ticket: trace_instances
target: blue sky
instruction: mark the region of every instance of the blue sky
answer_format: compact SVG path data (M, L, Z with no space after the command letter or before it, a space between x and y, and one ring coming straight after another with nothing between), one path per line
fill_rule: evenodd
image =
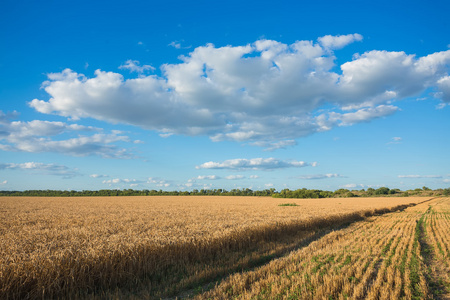
M295 189L304 187L331 190L342 188L356 189L385 186L404 190L418 187L445 188L450 186L449 134L450 126L450 26L448 1L279 1L162 1L5 1L0 6L0 190L50 189L71 190L126 189L189 190L207 188Z

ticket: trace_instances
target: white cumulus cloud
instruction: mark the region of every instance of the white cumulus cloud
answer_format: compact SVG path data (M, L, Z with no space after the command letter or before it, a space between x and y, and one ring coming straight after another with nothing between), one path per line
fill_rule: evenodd
M115 145L119 142L129 142L129 138L120 132L114 131L108 134L101 132L101 129L88 126L84 126L76 124L69 124L62 122L56 122L36 120L27 122L17 121L11 121L7 115L0 111L0 150L7 151L34 152L53 152L76 156L96 155L107 158L130 158L135 157L127 150ZM80 131L94 133L90 135L79 135ZM67 134L76 134L76 137L66 137Z
M18 170L27 171L39 174L48 175L62 176L64 178L71 178L80 175L76 169L72 169L66 166L62 165L52 164L48 164L37 162L27 162L23 163L0 163L0 170Z
M360 41L364 38L363 37L362 35L355 33L357 34L342 35L336 36L328 35L318 38L319 43L325 48L334 49L339 49L344 47L349 44L354 42L355 41Z
M145 129L157 131L163 135L176 134L195 136L207 135L214 141L228 140L246 142L272 150L295 145L295 139L339 126L347 126L391 115L399 110L391 101L419 95L428 88L436 89L436 93L445 103L449 102L449 78L450 50L434 53L421 57L403 52L376 50L354 55L353 59L336 67L336 51L350 43L363 40L360 34L321 37L316 41L298 41L290 45L272 40L259 40L247 45L216 47L211 44L195 48L188 55L180 56L181 62L161 65L162 74L145 76L136 61L128 61L122 68L138 71L138 77L126 79L119 73L96 70L92 78L68 69L61 72L48 74L48 80L41 85L49 96L47 100L34 99L28 105L42 113L55 114L75 119L88 117L109 122L135 125Z

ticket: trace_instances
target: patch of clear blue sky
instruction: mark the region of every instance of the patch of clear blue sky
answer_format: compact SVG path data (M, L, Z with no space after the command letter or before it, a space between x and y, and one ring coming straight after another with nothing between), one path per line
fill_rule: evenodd
M26 105L34 98L48 100L48 95L39 88L48 73L59 72L66 68L91 76L96 69L119 72L126 77L135 76L116 68L130 58L157 67L155 74L160 74L159 68L162 64L179 62L178 56L189 53L196 47L210 43L220 46L249 44L261 38L272 39L288 44L301 40L316 40L319 36L355 33L361 33L365 39L336 52L337 66L352 59L352 54L372 50L403 51L420 56L448 49L450 21L448 17L450 6L448 1L188 1L19 1L3 0L0 5L0 111L19 111L22 122L36 119L67 122L65 117L39 114ZM406 100L396 103L402 110L389 117L364 124L340 128L299 139L297 146L272 152L264 152L259 148L232 142L213 143L206 137L193 137L173 136L164 140L154 132L87 119L80 120L76 123L104 128L126 130L131 137L145 141L143 145L136 145L136 153L143 159L129 160L111 160L94 157L70 157L60 154L11 152L0 152L0 163L35 161L65 165L78 170L80 175L68 180L60 177L15 171L0 171L0 183L4 177L11 184L0 189L54 188L65 189L92 189L107 188L100 179L89 179L89 174L107 174L110 178L133 178L144 180L148 177L159 177L181 183L198 175L215 174L224 177L236 171L195 170L195 166L207 161L221 161L234 158L271 157L320 162L318 167L265 172L259 171L237 172L248 176L257 173L261 180L242 182L243 187L251 186L264 188L264 183L273 183L278 190L286 184L291 188L308 187L336 189L345 184L386 185L394 187L402 184L398 174L448 175L449 123L449 108L436 110L437 101L428 96L426 101ZM323 180L299 180L298 175L336 173L346 177ZM449 186L435 179L413 181L409 179L405 187L424 183L434 187ZM217 187L231 188L240 183L233 181L209 181ZM179 42L181 49L168 46L171 42ZM393 137L403 138L398 144L390 143Z

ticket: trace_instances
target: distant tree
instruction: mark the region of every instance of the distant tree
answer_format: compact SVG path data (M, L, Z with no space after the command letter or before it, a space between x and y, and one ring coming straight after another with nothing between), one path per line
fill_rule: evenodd
M366 192L367 195L370 196L375 194L375 189L371 188L368 188Z
M375 194L378 195L385 195L389 194L390 189L386 187L382 187L378 188L376 191L375 189Z
M333 194L334 197L347 197L347 195L350 191L351 190L341 188L341 189L336 190Z

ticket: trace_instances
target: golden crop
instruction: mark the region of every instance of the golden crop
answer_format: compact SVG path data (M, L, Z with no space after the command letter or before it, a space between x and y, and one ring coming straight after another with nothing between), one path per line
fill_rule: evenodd
M440 198L397 212L369 218L365 221L355 223L347 228L332 232L283 258L276 260L253 271L232 275L213 289L196 297L212 299L447 299L450 293L449 264L450 236L449 232L450 214L450 198Z
M238 295L289 290L295 285L285 285L298 276L299 287L312 295L318 293L340 295L353 289L362 295L373 295L372 290L367 290L368 283L382 284L389 275L390 285L396 288L408 284L407 268L401 274L402 282L398 283L398 270L393 270L380 255L385 244L391 241L391 247L418 252L409 236L415 225L402 226L411 221L410 214L419 216L423 212L397 213L398 217L380 217L369 223L361 223L346 229L333 232L314 242L323 228L335 228L378 212L386 212L399 206L422 202L427 198L350 198L328 199L288 199L295 207L277 206L287 199L213 196L159 196L155 197L118 197L40 198L0 197L0 299L73 298L158 298L174 294L235 272L255 267L271 260L269 269L284 261L283 267L262 272L266 277L244 274L235 276L247 276L243 286L225 282L210 293L215 296L231 294ZM444 261L448 260L448 235L444 235L446 224L433 227L434 243L444 247ZM318 284L337 273L344 274L340 281L324 284L319 291ZM302 250L286 259L278 261L273 259L312 242ZM402 260L405 255L394 252L390 260ZM442 218L437 216L426 220L439 225ZM288 262L299 261L294 269ZM395 224L378 220L397 220ZM382 279L378 279L380 269L384 271ZM405 260L410 261L413 257L409 253ZM282 272L285 276L275 280ZM348 281L353 276L359 280ZM418 283L423 285L423 277Z

